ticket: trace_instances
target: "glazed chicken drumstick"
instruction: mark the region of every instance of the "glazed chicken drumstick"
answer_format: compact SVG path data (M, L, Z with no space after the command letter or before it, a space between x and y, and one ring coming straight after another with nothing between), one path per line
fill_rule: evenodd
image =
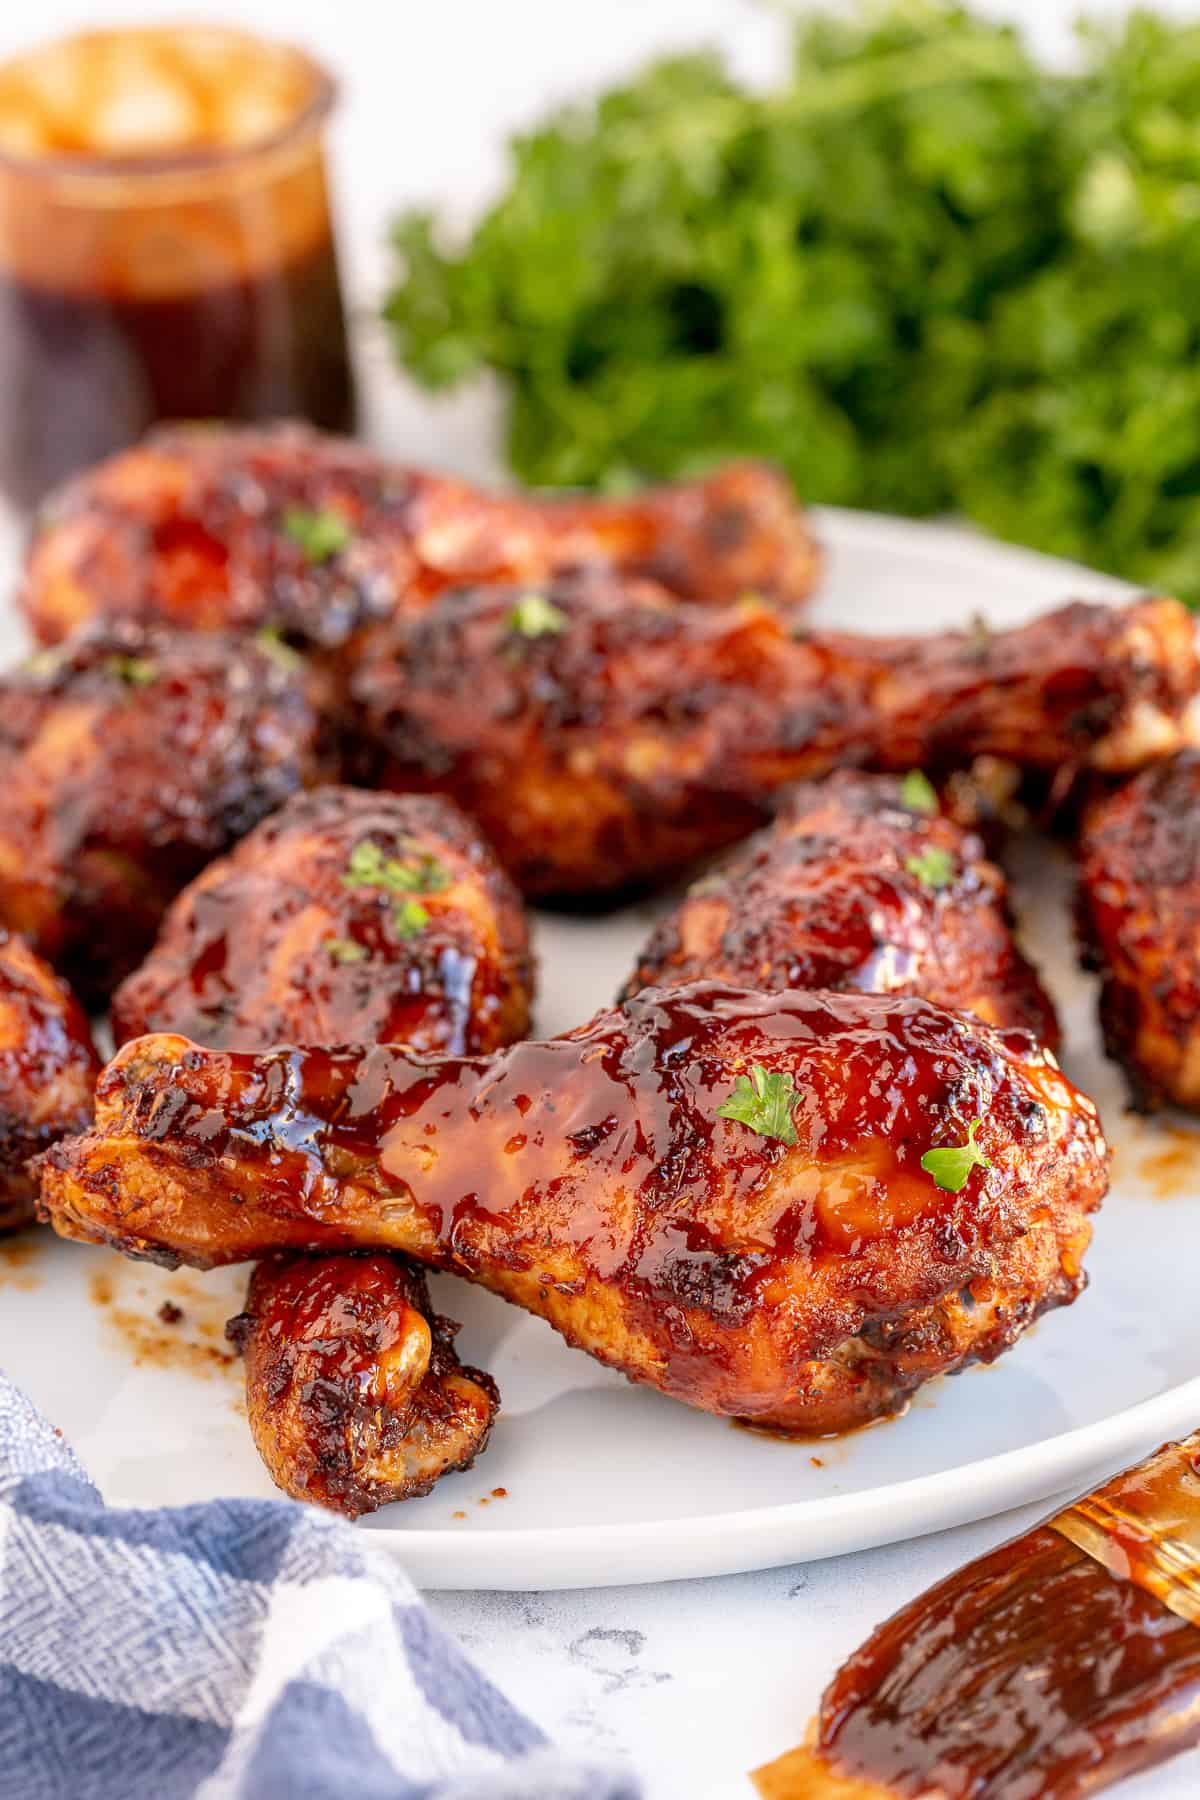
M701 480L654 488L625 499L490 494L451 477L391 465L363 446L296 426L270 428L170 427L77 477L43 508L30 550L22 593L22 607L41 642L56 642L92 618L119 616L205 629L279 628L297 641L329 646L367 622L425 602L444 588L488 581L539 582L566 568L599 563L653 578L676 595L698 601L731 601L747 591L784 604L802 600L815 582L820 559L808 525L785 478L764 464L732 464Z
M1045 1047L1057 1048L1058 1026L1052 1002L1013 939L1007 885L1001 871L985 857L980 839L941 813L936 791L918 771L905 778L846 771L788 791L774 823L747 841L692 887L680 904L658 922L623 994L712 978L767 991L795 988L917 995L995 1025L1028 1029Z
M1167 1103L1193 1109L1200 1107L1200 754L1188 750L1094 801L1085 814L1077 847L1079 932L1085 963L1101 975L1100 1021L1108 1053L1126 1070L1133 1104L1146 1111Z
M363 1039L404 1042L415 1050L480 1054L517 1040L528 1030L532 971L527 923L518 896L474 828L448 801L428 796L377 795L342 787L325 787L297 796L197 878L172 905L151 955L113 997L113 1027L118 1043L148 1031L174 1030L210 1047L257 1051L282 1042L309 1045ZM276 1484L297 1498L318 1501L350 1516L427 1491L442 1473L467 1467L486 1445L499 1400L490 1376L460 1365L453 1349L454 1326L432 1310L423 1273L398 1256L383 1254L270 1258L254 1271L244 1312L229 1329L244 1353L248 1417L256 1444Z
M62 1234L168 1262L210 1266L284 1250L392 1249L469 1277L551 1322L573 1345L689 1404L785 1430L837 1431L897 1409L919 1381L1003 1348L1043 1309L1072 1300L1082 1284L1081 1260L1107 1179L1107 1154L1095 1110L1025 1032L1000 1032L917 999L798 993L767 995L701 984L643 994L557 1040L526 1042L490 1058L424 1058L402 1048L274 1051L260 1056L203 1050L175 1036L144 1037L126 1045L100 1079L95 1131L51 1149L42 1160L43 1210Z
M786 620L765 607L681 608L649 588L588 577L556 582L537 597L497 588L446 596L428 611L368 634L350 677L352 751L364 784L447 792L475 817L526 894L542 898L603 895L658 877L737 840L764 821L771 798L790 783L847 765L942 772L987 754L1051 775L1076 767L1116 773L1136 769L1190 742L1200 731L1200 671L1192 616L1175 601L1148 598L1120 608L1075 603L1011 631L889 639L832 635L797 640Z

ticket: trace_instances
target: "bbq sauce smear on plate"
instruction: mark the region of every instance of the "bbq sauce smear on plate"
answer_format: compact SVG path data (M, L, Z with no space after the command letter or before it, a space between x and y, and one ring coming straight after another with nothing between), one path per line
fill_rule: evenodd
M0 484L18 505L30 505L65 475L133 441L155 420L300 416L330 430L352 430L355 410L321 139L334 92L323 72L299 52L221 29L190 28L84 33L0 68Z

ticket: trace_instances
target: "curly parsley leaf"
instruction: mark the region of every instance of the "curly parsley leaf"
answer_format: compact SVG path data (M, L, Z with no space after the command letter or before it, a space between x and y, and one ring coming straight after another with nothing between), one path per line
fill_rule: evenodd
M1200 26L1132 8L1124 25L1085 27L1072 74L1040 67L1016 31L955 0L882 0L798 17L787 72L768 90L741 84L717 56L694 54L657 62L588 104L553 113L513 142L507 186L465 241L429 211L405 214L394 227L395 276L386 311L398 359L428 387L445 387L489 369L508 388L508 460L530 485L603 487L690 473L733 453L778 459L806 498L917 514L956 510L998 533L1200 601L1200 234L1196 227L1200 169Z
M948 886L953 882L955 874L955 862L953 856L942 846L928 845L922 852L908 856L905 860L905 868L926 886L936 891Z
M331 509L314 510L291 506L284 514L282 528L285 534L296 543L309 563L322 564L348 547L353 535L350 525L341 514Z
M757 1134L773 1138L789 1145L796 1145L797 1138L792 1118L792 1109L798 1096L790 1072L768 1072L762 1065L752 1064L749 1076L738 1076L732 1095L716 1110L720 1117L744 1124Z
M905 776L901 785L901 803L908 810L927 815L936 815L941 808L936 790L922 771L914 769Z
M929 1150L921 1158L921 1168L932 1177L936 1184L945 1191L956 1194L962 1190L975 1166L990 1169L993 1165L980 1149L975 1140L976 1134L983 1121L977 1117L970 1125L965 1143L959 1146L942 1147Z

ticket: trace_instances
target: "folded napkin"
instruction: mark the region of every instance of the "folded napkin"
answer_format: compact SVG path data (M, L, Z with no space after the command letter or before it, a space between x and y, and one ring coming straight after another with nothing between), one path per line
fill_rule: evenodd
M0 1376L0 1800L346 1800L637 1800L638 1786L628 1774L566 1759L481 1676L433 1620L391 1552L345 1522L289 1501L223 1501L151 1511L109 1509L62 1438L15 1388Z

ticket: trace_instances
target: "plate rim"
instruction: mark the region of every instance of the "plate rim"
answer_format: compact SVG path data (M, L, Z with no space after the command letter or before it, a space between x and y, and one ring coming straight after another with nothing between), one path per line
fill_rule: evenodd
M502 1529L458 1535L450 1528L369 1527L371 1539L408 1558L413 1574L427 1574L425 1585L443 1588L557 1589L628 1584L738 1572L811 1560L919 1537L968 1522L982 1520L1064 1491L1098 1465L1182 1425L1187 1414L1200 1418L1199 1374L1110 1415L1033 1443L870 1489L730 1512L626 1523ZM583 1573L575 1579L533 1579L526 1568L488 1569L508 1554L518 1563L531 1556L548 1565L561 1555L583 1567L617 1548L656 1558L653 1570L622 1569L617 1577ZM746 1560L746 1548L758 1539L817 1531L831 1527L828 1545L768 1552L761 1560ZM877 1534L867 1520L906 1505L919 1506L937 1496L943 1501L916 1524L897 1533L887 1522ZM734 1553L696 1563L686 1553L717 1537ZM982 1484L994 1490L995 1502L980 1510L969 1491ZM455 1573L449 1565L458 1556L471 1566ZM1030 1482L1029 1461L1037 1457L1039 1472Z

